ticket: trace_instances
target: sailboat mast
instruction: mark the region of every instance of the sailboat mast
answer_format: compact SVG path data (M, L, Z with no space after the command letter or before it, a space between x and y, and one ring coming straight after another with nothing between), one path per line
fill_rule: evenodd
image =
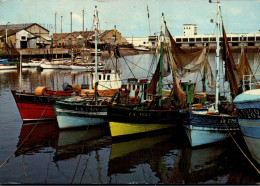
M97 52L97 39L98 23L98 17L97 6L95 6L94 16L95 22L94 21L95 27L95 103L97 106L97 93L98 95L97 90L98 86L97 71L97 65L98 61Z
M56 43L56 60L57 58L57 44L58 38L56 32L56 14L58 13L55 13L55 29Z
M159 97L158 106L161 107L162 105L161 101L162 99L162 72L163 56L163 42L164 38L163 36L164 20L164 15L162 12L162 23L161 28L160 43L161 48L160 49L160 62L159 77Z
M219 113L218 107L219 99L219 95L220 81L219 83L220 79L220 75L219 71L220 67L219 58L219 49L220 51L219 45L220 23L219 24L220 12L220 0L217 0L217 35L216 40L217 40L216 57L216 83L215 100L215 113Z
M97 6L95 6L94 16L95 20L95 81L97 84L97 61L98 63L97 54L97 36L98 26L98 22L97 18L98 20L97 15L98 17L97 12Z
M64 16L61 16L61 48L62 58L62 62L63 60L63 43L62 30L62 17Z
M83 38L82 49L82 61L84 64L84 57L85 59L84 52L84 42L85 44L84 35L85 37L84 30L84 8L82 12L83 19L82 26L83 24L82 31Z
M23 91L22 90L21 86L22 88L22 49L20 52L20 71L19 84L19 92Z

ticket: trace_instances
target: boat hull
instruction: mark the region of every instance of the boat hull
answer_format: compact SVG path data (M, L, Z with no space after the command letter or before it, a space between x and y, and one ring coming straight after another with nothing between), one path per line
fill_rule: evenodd
M217 115L195 114L188 110L187 115L187 119L185 119L184 124L185 131L188 138L191 146L193 147L198 146L205 145L225 140L230 137L230 134L234 135L239 133L239 129L238 120L237 116Z
M17 66L13 65L2 65L4 66L0 66L0 70L8 70L17 69Z
M82 103L68 103L61 101L57 101L54 106L55 109L55 113L57 117L58 125L60 129L70 128L83 127L99 125L106 124L107 122L107 107L104 105L85 105Z
M260 111L260 90L258 89L256 90L248 91L237 96L234 100L235 105L238 112L239 120L239 125L245 141L250 152L253 158L260 164Z
M180 115L179 111L159 110L136 110L122 107L112 106L108 108L108 114L110 130L112 137L120 137L138 134L155 131L175 127L179 125Z
M53 106L54 102L59 98L57 97L66 96L70 96L72 92L67 92L63 91L59 92L56 92L56 96L50 95L37 96L32 93L22 93L12 90L12 93L18 108L20 114L23 121L26 122L31 122L41 120L52 120L56 119L56 117Z
M58 64L42 64L38 67L41 67L43 69L60 69L60 65Z

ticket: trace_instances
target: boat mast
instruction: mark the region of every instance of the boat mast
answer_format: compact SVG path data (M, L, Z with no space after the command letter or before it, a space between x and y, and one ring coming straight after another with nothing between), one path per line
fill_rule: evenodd
M83 24L82 31L83 38L82 49L82 61L80 61L84 63L84 57L85 59L84 52L84 41L85 43L84 36L85 36L84 31L84 8L82 12L83 19L82 26Z
M95 30L95 97L97 97L97 88L98 84L97 73L97 65L98 61L97 52L97 40L98 24L98 17L97 6L95 6L94 16ZM97 103L97 99L95 99L96 105Z
M159 95L158 106L161 107L162 105L162 96L161 98L162 94L162 71L163 55L163 44L164 36L163 32L164 24L165 20L164 22L164 15L162 12L162 20L160 39L160 47L161 45L160 52L160 62L159 77Z
M56 43L56 60L57 58L57 46L58 38L56 32L56 14L58 13L55 13L55 29Z
M64 16L61 16L61 47L62 59L62 63L63 61L63 44L62 31L62 17Z
M21 90L22 88L21 89L22 83L22 49L20 52L20 71L19 84L19 92L23 91Z
M71 43L70 42L71 46L70 45L71 52L71 61L73 62L73 52L72 47L73 49L72 44L72 12L70 12L71 24L70 33L71 31L70 35L70 39ZM73 64L74 63L72 63L72 64Z
M219 94L220 82L219 84L220 79L219 68L220 70L219 55L219 49L220 51L219 45L220 23L219 24L220 10L220 0L217 0L217 24L216 22L217 26L217 35L216 39L217 41L216 56L215 61L216 59L216 82L215 99L215 113L219 113L218 107L219 99ZM211 3L211 0L210 1Z

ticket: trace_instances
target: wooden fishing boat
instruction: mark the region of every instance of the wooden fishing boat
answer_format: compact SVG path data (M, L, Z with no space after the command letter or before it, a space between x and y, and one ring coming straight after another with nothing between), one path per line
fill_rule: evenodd
M124 88L118 97L118 101L113 102L113 105L109 106L108 109L109 124L112 138L124 137L132 135L132 136L150 132L158 132L162 130L177 127L181 127L181 121L183 114L179 112L179 106L183 105L183 106L187 105L186 98L186 94L181 90L176 74L175 69L171 63L171 68L174 81L172 89L169 89L170 93L169 96L163 98L162 79L170 74L170 62L173 62L166 56L167 52L171 52L166 43L163 36L161 36L160 58L155 72L151 81L143 81ZM163 14L162 17L162 29L165 23ZM131 99L131 91L135 93L135 97ZM180 94L175 94L178 87L180 91ZM142 98L138 96L142 94ZM164 65L168 67L163 68Z
M223 103L223 100L220 100L220 94L219 90L220 84L220 79L219 68L220 70L219 53L220 50L219 45L219 29L218 27L217 38L216 63L216 78L215 85L216 89L215 94L215 98L214 102L209 102L205 99L201 99L198 104L191 105L187 113L187 117L184 123L184 127L191 146L193 147L208 144L225 140L231 136L239 133L240 131L238 123L238 117L234 109L235 109L234 105L230 102ZM223 33L223 61L225 61L225 71L226 79L229 84L231 99L233 99L238 94L239 90L239 76L240 76L238 68L235 63L230 49L227 37L225 31L224 26L222 23ZM218 17L220 13L220 3L219 0L217 4L218 10ZM251 67L249 65L242 68L246 69ZM217 25L220 27L219 16Z
M260 112L260 91L259 86L260 84L258 82L258 88L256 89L246 91L241 94L240 94L234 99L234 103L238 112L239 120L239 125L245 141L250 152L252 156L257 162L260 166Z
M56 101L55 105L54 103L54 108L58 123L59 129L70 128L82 127L91 126L105 124L107 123L107 107L105 103L107 103L106 101L100 100L96 104L94 99L90 100L86 98L78 97L73 97L60 101Z
M70 91L61 91L49 90L48 87L37 87L34 93L24 92L19 92L15 90L11 91L15 101L23 122L30 122L41 120L47 120L56 119L53 106L54 102L62 97L66 97L71 96L72 93L78 94L80 92Z
M93 89L85 92L85 96L79 97L73 97L55 102L55 115L56 113L59 128L63 129L64 128L71 128L98 125L107 124L107 105L109 101L107 97L112 97L115 93L119 92L119 88L121 87L121 72L117 70L114 71L110 70L105 70L101 72L98 72L97 53L97 49L96 47L95 64L95 73L93 74L96 78L92 77L93 81L93 85L96 85ZM94 18L96 27L96 33L97 31L97 10L95 10L95 14ZM95 40L97 43L97 36Z

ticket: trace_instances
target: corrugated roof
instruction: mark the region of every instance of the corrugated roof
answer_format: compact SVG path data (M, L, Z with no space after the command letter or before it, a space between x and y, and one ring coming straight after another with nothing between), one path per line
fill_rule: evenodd
M37 24L35 23L26 23L22 24L14 24L0 25L0 30L4 29L4 31L7 27L7 29L16 30L20 30L28 27L34 24Z

